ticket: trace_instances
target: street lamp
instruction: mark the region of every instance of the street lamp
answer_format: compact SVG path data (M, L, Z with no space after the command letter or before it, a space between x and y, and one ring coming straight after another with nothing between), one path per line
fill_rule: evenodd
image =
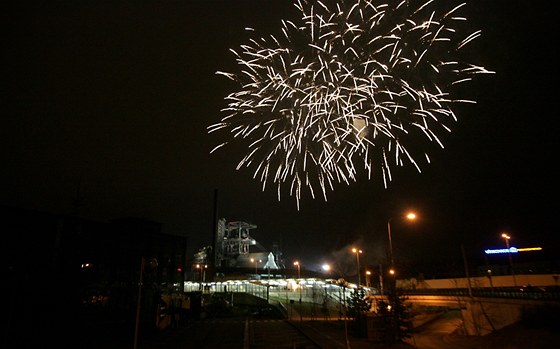
M492 275L492 271L491 269L487 269L487 277L488 277L491 289L493 292L493 286Z
M299 261L295 261L293 264L296 266L297 266L298 273L298 277L299 295L299 305L300 319L300 323L302 320L302 288L300 282L301 277L300 270L300 263Z
M138 346L138 338L140 318L141 304L142 295L143 279L144 273L147 266L154 270L158 265L157 259L154 258L147 260L143 257L141 257L140 269L140 273L138 286L137 303L135 324L135 328L133 348L136 349Z
M367 270L365 271L366 277L366 287L369 288L370 284L371 271Z
M514 271L511 253L510 249L510 245L509 241L511 237L508 235L504 233L502 233L501 237L505 239L505 241L508 253L508 256L510 267L511 272L514 284L514 286L517 286L516 279Z
M362 252L362 250L354 248L352 248L352 252L356 254L357 267L358 281L358 289L360 288L361 280L360 266L359 259L359 254L363 253Z
M202 282L205 283L205 276L206 270L208 266L206 263L203 267L202 278Z
M387 224L388 235L389 247L389 256L391 265L391 269L394 274L394 264L393 251L392 240L391 225L392 217L388 219ZM413 212L409 212L403 217L411 221L416 219L417 217L415 213Z
M297 267L298 275L298 282L300 294L299 301L301 305L302 299L302 292L301 288L300 281L299 279L301 278L300 269L300 263L299 261L295 261L293 264Z
M205 282L205 270L207 269L207 265L196 264L196 269L199 269L200 274L200 278L201 284Z
M384 294L383 281L383 268L381 262L379 265L379 281L380 293L383 297Z
M301 276L300 275L300 265L299 261L295 261L293 264L297 267L298 273L298 280Z
M257 260L259 261L255 260L257 259L251 258L250 261L255 263L255 273L258 274L258 262L261 262L261 260Z

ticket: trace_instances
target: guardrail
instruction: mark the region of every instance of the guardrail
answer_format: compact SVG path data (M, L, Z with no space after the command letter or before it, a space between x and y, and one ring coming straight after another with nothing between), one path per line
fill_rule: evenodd
M551 300L560 300L560 289L534 288L475 288L470 291L465 288L446 289L428 289L400 290L405 295L435 295L458 296L462 296L467 297L472 295L474 297L501 298L522 299Z

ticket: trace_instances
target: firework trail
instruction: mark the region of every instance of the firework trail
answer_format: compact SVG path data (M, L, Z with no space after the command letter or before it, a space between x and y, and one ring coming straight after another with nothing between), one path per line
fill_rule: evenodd
M297 21L283 20L280 35L251 39L237 50L231 50L235 55L240 71L236 73L218 72L239 84L240 89L226 97L225 118L208 128L209 132L225 129L235 139L242 139L248 143L248 152L239 163L237 169L245 166L254 168L254 177L261 181L264 191L268 182L277 185L279 201L282 185L289 185L289 194L299 202L304 188L308 188L313 199L318 188L326 201L328 190L334 190L334 184L355 182L359 171L364 171L370 179L378 170L385 186L391 179L391 167L409 164L420 170L417 158L430 162L421 142L443 145L437 134L450 131L450 124L458 120L451 107L458 103L475 103L454 95L455 86L468 82L477 74L492 73L482 67L467 63L463 59L469 42L480 36L480 31L463 35L466 19L459 14L464 4L441 11L440 1L394 1L356 0L320 1L296 0L295 5L302 15Z

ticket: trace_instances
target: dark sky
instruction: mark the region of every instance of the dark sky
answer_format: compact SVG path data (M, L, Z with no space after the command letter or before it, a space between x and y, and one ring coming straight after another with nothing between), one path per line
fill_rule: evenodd
M432 152L432 164L422 167L422 174L410 166L397 170L388 190L377 180L338 185L325 203L324 199L304 199L298 212L294 199L285 195L279 203L274 188L261 192L261 183L247 170L234 170L245 151L236 145L212 154L208 153L220 140L207 132L206 127L220 120L231 85L215 71L236 69L233 55L227 50L244 42L244 27L254 27L264 34L276 34L281 20L296 13L289 0L193 0L164 2L96 1L28 2L2 11L3 32L2 101L0 204L70 215L78 187L82 198L80 213L85 217L102 220L131 216L161 222L165 233L187 235L192 251L212 241L214 192L218 190L218 215L230 221L246 221L259 226L251 234L268 249L279 240L287 258L303 259L307 265L333 259L333 253L356 243L364 250L368 264L381 260L387 244L386 221L392 216L395 253L401 260L446 263L447 258L460 256L462 243L470 255L481 256L483 248L504 245L499 233L508 231L517 247L541 246L555 254L558 245L556 188L558 148L555 105L558 97L556 48L558 39L555 19L547 1L468 1L468 22L483 33L474 46L474 60L497 74L483 77L469 86L478 104L460 107L453 132L444 137L445 149ZM422 218L412 226L394 218L409 208L414 208Z

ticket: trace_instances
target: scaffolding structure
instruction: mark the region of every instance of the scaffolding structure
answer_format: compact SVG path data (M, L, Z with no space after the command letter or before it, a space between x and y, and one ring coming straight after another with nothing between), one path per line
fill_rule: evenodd
M241 268L254 267L257 271L259 268L278 269L276 262L275 264L276 255L265 250L264 247L251 236L250 231L257 228L257 225L240 221L227 222L224 218L218 220L217 225L214 260L216 267L235 268ZM261 251L258 252L251 252L250 247L253 246Z
M238 261L240 256L248 256L250 252L249 246L257 245L256 240L250 236L250 230L258 227L256 225L240 221L228 222L223 218L218 221L217 232L217 236L215 250L215 262L217 266L230 267L238 266Z

